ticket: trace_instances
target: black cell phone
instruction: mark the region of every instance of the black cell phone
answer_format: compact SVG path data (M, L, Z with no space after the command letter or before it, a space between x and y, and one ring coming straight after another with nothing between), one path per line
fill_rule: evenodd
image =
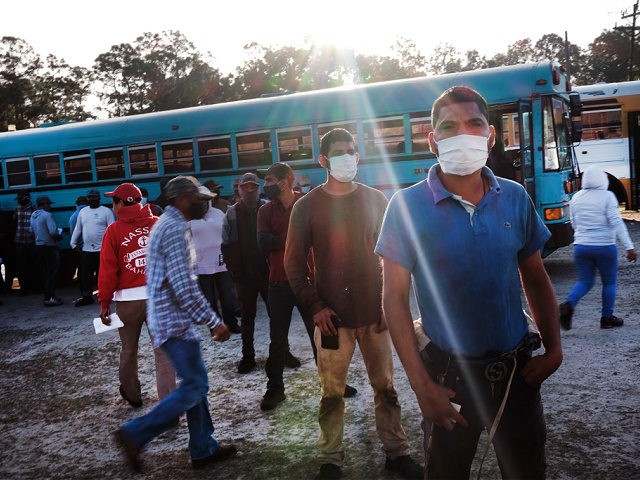
M321 334L321 347L324 349L339 350L339 338L338 334L334 335L327 335ZM338 317L332 314L331 318L333 325L337 327Z

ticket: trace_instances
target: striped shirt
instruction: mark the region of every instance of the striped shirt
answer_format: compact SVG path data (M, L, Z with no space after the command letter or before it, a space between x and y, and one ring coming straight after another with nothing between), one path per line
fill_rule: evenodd
M168 206L151 231L146 252L147 258L147 286L148 298L147 302L148 312L147 320L155 349L171 338L178 338L189 341L198 341L199 337L195 324L206 324L212 331L220 325L221 320L211 308L209 303L200 290L195 272L195 252L187 222L181 212L173 206Z

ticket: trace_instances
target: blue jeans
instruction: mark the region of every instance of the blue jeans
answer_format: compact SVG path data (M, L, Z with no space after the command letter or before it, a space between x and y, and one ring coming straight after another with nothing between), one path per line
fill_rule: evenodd
M197 460L210 456L218 450L218 443L213 436L214 429L210 415L207 397L208 387L208 375L201 354L199 342L185 341L178 338L171 338L161 346L173 364L176 372L181 381L177 389L158 403L150 412L143 416L135 419L122 426L122 430L133 443L141 447L173 425L182 413L186 411L190 439L189 444L190 459Z
M314 328L313 315L299 303L288 283L284 282L269 282L268 298L270 315L270 335L269 356L265 368L268 378L267 389L284 390L283 373L286 355L289 349L288 337L293 308L297 307L301 315L316 359L316 348L313 340Z
M577 245L574 245L574 258L578 272L578 280L572 289L567 300L574 308L582 297L590 291L594 284L596 269L600 272L602 287L602 317L608 317L613 315L615 303L617 276L617 245L611 245L601 246Z

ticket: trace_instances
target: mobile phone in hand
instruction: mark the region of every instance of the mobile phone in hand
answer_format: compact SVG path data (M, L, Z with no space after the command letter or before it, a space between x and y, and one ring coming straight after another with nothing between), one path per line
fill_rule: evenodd
M339 350L339 337L337 333L334 335L327 335L321 334L321 347L324 349ZM333 325L337 328L338 317L332 314L331 318Z

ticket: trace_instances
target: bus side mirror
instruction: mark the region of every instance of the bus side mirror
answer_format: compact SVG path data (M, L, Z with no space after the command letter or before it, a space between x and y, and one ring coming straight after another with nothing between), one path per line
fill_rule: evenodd
M570 113L571 117L576 117L581 116L582 112L582 104L581 99L579 93L573 93L569 95L569 101Z
M571 142L575 144L580 143L582 138L583 128L583 122L580 120L572 120L571 125Z

